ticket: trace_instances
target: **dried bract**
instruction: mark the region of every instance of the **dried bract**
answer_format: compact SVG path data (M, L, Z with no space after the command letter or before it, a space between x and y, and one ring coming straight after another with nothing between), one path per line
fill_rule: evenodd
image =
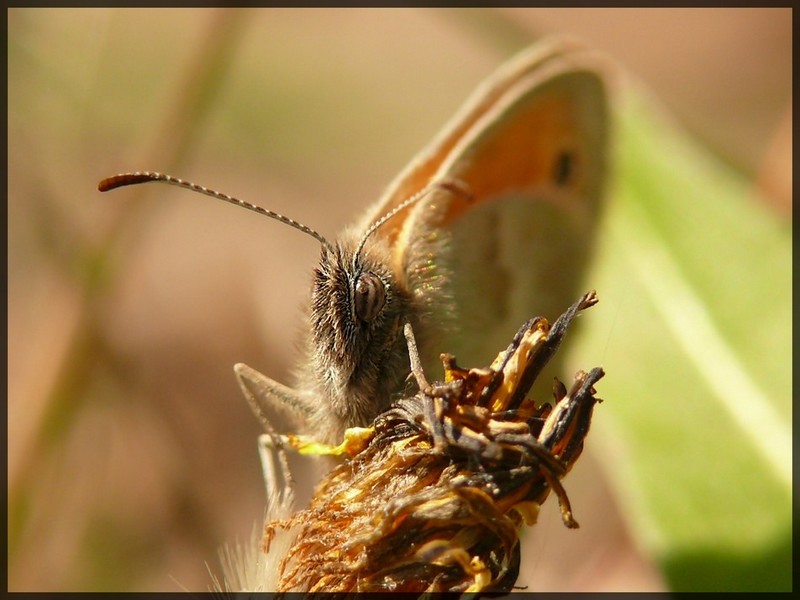
M569 389L556 380L553 405L537 405L525 396L549 359L553 356L575 314L598 301L592 291L579 300L551 326L543 317L532 319L521 328L510 345L488 368L466 370L457 366L452 355L442 355L446 375L443 383L428 384L419 366L411 336L412 367L421 389L417 395L401 400L377 418L370 429L352 432L338 450L352 456L324 477L308 507L287 519L266 523L264 545L266 551L277 528L297 528L296 538L281 564L280 590L337 592L390 591L418 592L433 591L473 592L510 590L516 580L520 561L519 532L522 524L534 524L541 504L554 490L566 527L577 527L566 493L560 482L580 455L596 401L593 386L604 374L600 368L578 373ZM294 437L295 447L304 444Z

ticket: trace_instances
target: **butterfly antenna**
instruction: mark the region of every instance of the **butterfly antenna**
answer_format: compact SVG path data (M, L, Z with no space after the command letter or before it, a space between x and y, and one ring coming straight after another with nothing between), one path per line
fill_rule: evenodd
M169 184L203 194L230 203L266 216L281 222L305 233L316 239L324 247L329 250L333 249L331 244L318 232L303 224L280 214L243 200L172 176L156 172L147 171L121 174L103 179L98 185L98 190L104 192L128 185L133 185L151 182L159 182Z
M377 220L369 227L363 236L353 257L358 257L366 243L367 239L381 226L397 214L411 205L418 202L434 189L438 188L467 197L470 201L474 200L474 196L465 183L457 180L443 180L430 183L421 190L408 198Z

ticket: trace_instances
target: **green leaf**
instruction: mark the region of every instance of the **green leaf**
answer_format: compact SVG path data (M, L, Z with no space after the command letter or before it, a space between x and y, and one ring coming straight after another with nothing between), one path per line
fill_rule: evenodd
M792 460L791 415L791 227L761 206L747 181L712 157L659 111L654 102L638 90L625 89L617 108L615 172L596 270L589 286L597 288L601 303L586 317L586 336L575 350L581 356L598 355L608 374L599 387L599 395L607 400L594 418L595 437L635 537L661 567L671 590L791 590Z

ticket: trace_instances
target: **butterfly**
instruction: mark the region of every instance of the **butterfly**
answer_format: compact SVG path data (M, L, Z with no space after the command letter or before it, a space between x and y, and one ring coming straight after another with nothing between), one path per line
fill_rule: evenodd
M104 179L98 186L102 192L129 184L159 181L191 189L261 213L305 232L321 243L320 261L313 273L303 348L294 387L289 387L241 363L234 366L240 385L258 414L277 410L290 413L302 429L324 442L335 442L348 427L368 425L404 389L410 369L403 328L409 322L419 340L424 363L430 365L444 347L466 364L486 364L500 346L532 315L557 315L573 300L590 253L606 180L609 128L607 93L602 70L594 54L575 41L559 38L542 42L512 58L481 84L433 141L416 156L358 221L331 242L309 227L245 201L173 177L152 172L129 173Z

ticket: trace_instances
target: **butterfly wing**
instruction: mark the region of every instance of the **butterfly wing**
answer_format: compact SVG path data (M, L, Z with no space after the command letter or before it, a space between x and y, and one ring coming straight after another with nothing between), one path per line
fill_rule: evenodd
M462 364L485 364L524 320L536 315L556 316L575 299L592 246L606 173L608 122L605 88L595 57L572 41L557 40L536 46L514 58L477 89L458 114L426 150L393 182L374 212L384 212L434 181L454 181L468 193L456 193L450 187L434 188L428 200L416 204L388 222L378 234L390 241L396 271L417 297L422 310L422 340L435 340L435 350L454 352Z
M362 231L396 206L420 191L431 181L447 158L476 122L488 113L495 112L499 100L514 86L534 73L546 71L547 64L565 59L574 62L581 60L575 57L586 52L584 45L568 37L556 37L544 40L522 51L515 57L503 64L476 88L467 100L429 145L410 162L391 183L377 203L370 208L362 219ZM394 240L404 221L402 214L383 227L381 235Z

